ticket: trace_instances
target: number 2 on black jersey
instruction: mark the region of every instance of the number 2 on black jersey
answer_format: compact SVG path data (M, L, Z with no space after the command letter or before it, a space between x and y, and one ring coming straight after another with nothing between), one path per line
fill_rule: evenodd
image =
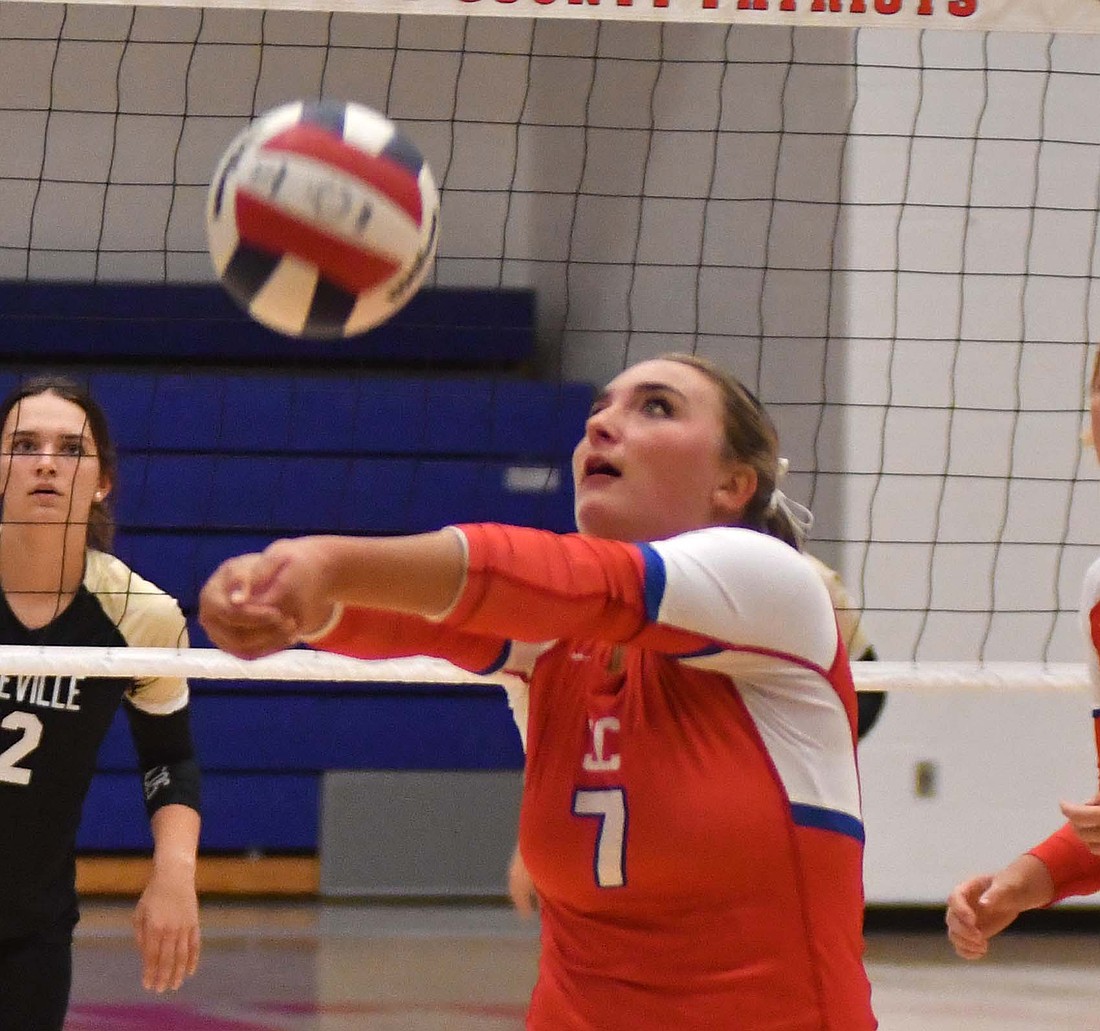
M17 765L38 746L42 735L42 723L35 714L19 711L12 711L0 723L0 727L6 730L21 731L21 736L11 745L0 754L0 782L24 786L30 784L31 770Z

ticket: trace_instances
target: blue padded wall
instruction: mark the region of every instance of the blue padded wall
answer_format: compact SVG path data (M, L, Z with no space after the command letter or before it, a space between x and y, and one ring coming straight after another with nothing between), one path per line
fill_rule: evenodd
M37 283L0 281L0 306L5 330L0 336L0 355L24 362L30 356L60 360L242 361L262 366L310 361L326 365L360 363L458 365L515 364L531 358L534 344L534 297L531 291L519 289L424 288L389 321L362 336L336 341L296 341L273 332L247 317L217 284L186 285L154 283Z
M206 851L308 851L316 848L319 817L320 777L309 774L274 775L262 770L238 771L228 774L208 769L204 773L201 848ZM151 837L142 801L140 781L135 773L103 772L96 775L87 797L77 843L79 849L94 852L146 850L151 846Z

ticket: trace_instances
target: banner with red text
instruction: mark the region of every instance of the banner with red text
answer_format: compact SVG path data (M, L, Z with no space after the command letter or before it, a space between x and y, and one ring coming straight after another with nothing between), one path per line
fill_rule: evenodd
M666 21L672 23L701 22L809 26L959 29L1041 32L1100 32L1100 0L169 0L75 0L96 5L224 8L471 16ZM43 0L48 3L60 3L66 0Z

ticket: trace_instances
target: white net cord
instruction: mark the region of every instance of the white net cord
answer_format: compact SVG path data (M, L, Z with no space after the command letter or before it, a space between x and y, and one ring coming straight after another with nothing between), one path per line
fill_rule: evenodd
M239 659L214 648L179 649L130 647L120 648L33 646L0 646L0 667L7 676L116 676L121 677L182 676L192 679L423 683L501 683L508 675L498 673L485 676L469 672L441 659L419 657L384 660L363 660L317 651L296 648L256 660ZM972 690L995 691L1085 691L1090 684L1084 663L954 662L904 662L870 661L851 664L857 690L934 692Z

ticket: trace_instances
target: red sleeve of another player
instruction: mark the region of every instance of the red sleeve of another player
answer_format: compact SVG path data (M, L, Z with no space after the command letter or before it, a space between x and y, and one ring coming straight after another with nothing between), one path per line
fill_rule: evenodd
M1044 841L1028 851L1047 866L1054 881L1055 891L1054 902L1070 896L1087 895L1100 891L1100 857L1091 853L1071 825L1067 823Z
M421 655L445 659L462 668L475 673L496 672L509 642L499 636L471 633L411 615L361 608L347 608L333 630L310 646L318 649L366 659L396 658Z
M470 632L498 634L511 639L538 642L574 637L595 638L617 642L634 641L659 650L688 651L707 641L699 635L650 623L647 616L645 559L636 545L575 534L562 535L544 531L493 524L460 525L468 546L467 580L457 604L445 622Z
M1030 854L1041 860L1049 869L1055 884L1055 901L1072 896L1091 894L1100 890L1100 856L1093 855L1071 826L1067 823L1044 841L1030 850ZM1089 628L1092 647L1100 654L1100 605L1094 605L1089 612ZM1100 721L1094 712L1094 730L1097 742L1097 752L1100 757Z

